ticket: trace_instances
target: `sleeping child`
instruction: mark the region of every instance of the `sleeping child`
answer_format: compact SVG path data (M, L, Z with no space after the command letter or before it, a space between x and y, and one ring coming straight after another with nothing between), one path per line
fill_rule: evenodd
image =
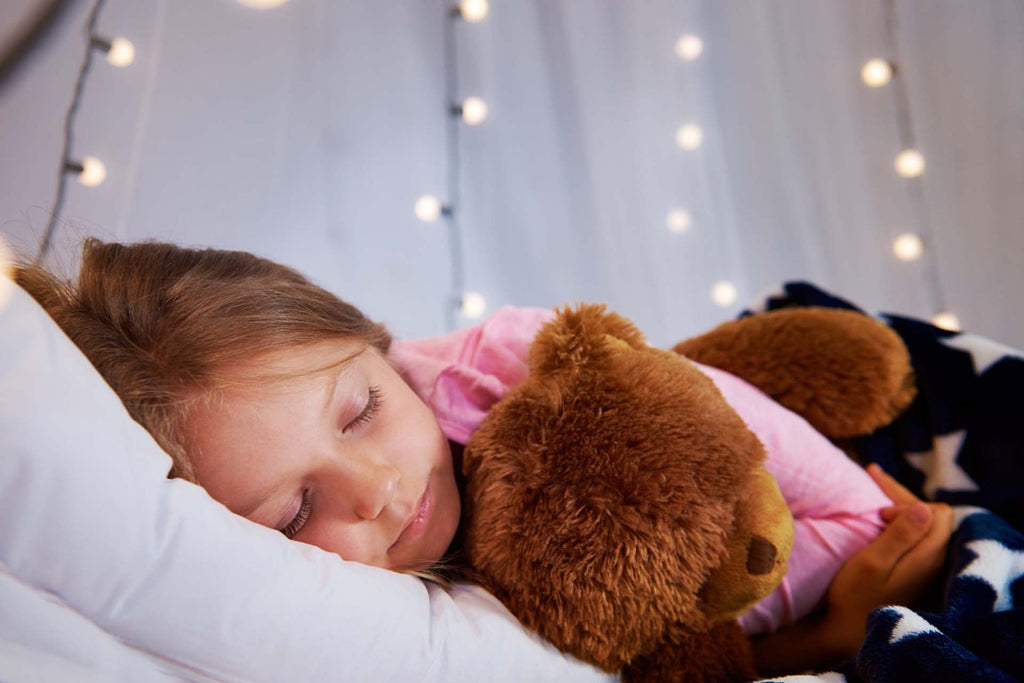
M526 375L525 352L538 329L553 314L537 309L503 309L481 325L433 339L393 343L388 330L291 269L244 252L186 249L156 242L125 245L86 240L77 282L65 282L37 266L20 266L15 277L82 350L117 393L130 413L174 460L171 475L198 483L234 513L350 560L429 578L439 566L454 572L460 514L459 451L491 406ZM706 370L767 449L767 467L775 476L794 516L797 530L788 576L778 588L741 619L742 626L753 636L758 669L767 674L824 666L855 654L863 638L866 615L877 605L910 602L939 570L953 523L948 506L923 503L878 469L861 470L804 422L727 372Z

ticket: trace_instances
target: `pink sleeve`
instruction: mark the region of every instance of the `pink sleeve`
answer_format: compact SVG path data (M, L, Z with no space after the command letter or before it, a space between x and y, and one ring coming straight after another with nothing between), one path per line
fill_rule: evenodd
M554 316L553 311L545 309L504 307L482 324L437 337L393 343L388 356L413 389L433 411L446 437L463 445L483 419L486 411L512 387L524 380L528 373L526 358L528 348L540 327Z
M700 366L762 442L767 452L766 467L775 477L794 517L795 537L788 572L779 587L740 618L740 624L748 634L768 632L806 616L818 605L837 571L850 556L878 535L884 525L877 510L892 504L867 473L799 416L783 407L746 382L721 370Z

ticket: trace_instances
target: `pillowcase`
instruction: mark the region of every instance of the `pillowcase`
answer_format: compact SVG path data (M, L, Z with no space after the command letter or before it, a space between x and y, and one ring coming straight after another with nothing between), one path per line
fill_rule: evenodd
M177 681L196 677L195 672L185 670L130 647L106 632L51 594L33 588L13 577L0 566L0 681L74 681L78 683L105 683L111 681Z
M67 605L128 644L205 677L259 681L302 680L534 680L589 681L617 679L562 654L522 628L494 598L478 588L459 586L447 591L410 576L348 562L318 548L287 540L279 533L233 514L192 483L166 479L172 461L126 411L90 363L28 294L14 286L0 317L0 559L10 574L30 586L57 594ZM12 284L0 275L0 287ZM3 620L19 618L4 611Z

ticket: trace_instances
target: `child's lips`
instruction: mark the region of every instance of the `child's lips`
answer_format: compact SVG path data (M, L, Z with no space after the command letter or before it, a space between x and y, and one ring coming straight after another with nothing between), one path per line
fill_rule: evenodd
M390 548L393 549L410 541L422 535L428 522L433 509L433 502L431 494L431 488L429 483L418 502L413 512L404 524L401 532Z

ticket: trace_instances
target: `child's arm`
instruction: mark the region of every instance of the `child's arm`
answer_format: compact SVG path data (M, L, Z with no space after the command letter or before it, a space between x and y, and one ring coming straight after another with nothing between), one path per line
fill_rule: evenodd
M828 588L826 612L808 618L753 641L753 652L758 673L766 676L790 673L811 669L820 670L852 657L858 652L865 635L866 620L872 609L889 604L911 605L940 571L944 561L947 544L953 529L953 513L948 505L936 503L924 504L877 466L869 465L868 472L895 504L881 512L888 525L884 531L845 563Z

